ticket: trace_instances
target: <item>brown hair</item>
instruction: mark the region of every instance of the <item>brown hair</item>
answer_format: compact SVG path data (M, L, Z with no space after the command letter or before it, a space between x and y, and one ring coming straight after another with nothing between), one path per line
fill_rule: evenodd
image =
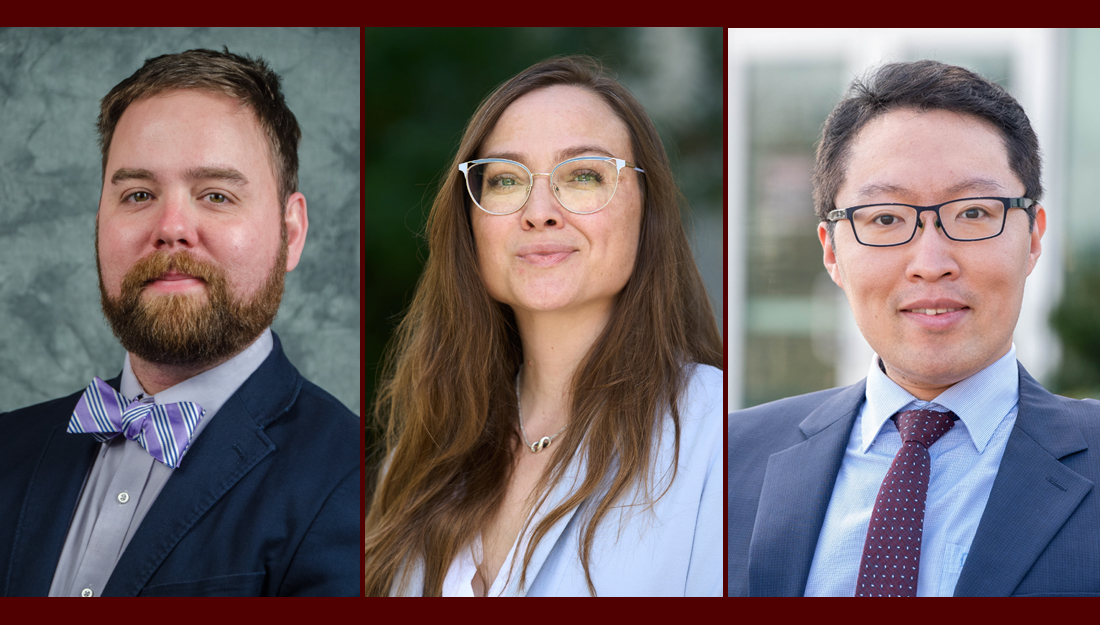
M298 189L298 150L301 134L296 118L287 106L280 87L280 78L262 59L206 49L193 49L181 53L157 56L146 60L143 66L112 89L101 101L97 126L104 176L113 133L126 108L136 101L177 89L193 89L225 95L250 108L267 136L271 152L270 156L278 186L281 207L284 211L288 197Z
M576 370L572 382L570 431L579 433L564 439L539 484L536 510L573 458L584 456L588 463L582 484L532 529L528 520L519 534L532 536L522 557L521 585L536 545L554 523L586 500L593 499L578 549L590 592L595 594L588 563L598 523L636 487L655 502L653 446L665 412L672 418L679 456L679 398L686 385L686 367L695 362L722 367L722 339L681 222L682 199L658 134L641 105L592 58L566 57L542 61L504 83L483 101L467 125L457 153L444 178L427 220L429 255L413 301L390 346L373 410L385 447L374 454L386 460L366 521L365 594L381 596L404 587L415 562L422 562L424 595L440 595L445 574L459 550L470 544L501 506L519 442L516 379L523 355L512 309L493 300L480 279L470 220L471 205L457 164L473 159L505 109L524 94L553 85L577 85L599 96L626 125L643 186L643 215L637 254L631 277L617 297L610 321Z
M851 144L862 128L870 121L886 113L902 108L922 110L945 110L976 117L989 123L1002 134L1010 167L1025 187L1025 196L1039 202L1042 194L1041 177L1041 158L1037 137L1023 108L1005 88L967 69L930 60L921 61L886 64L870 72L865 78L853 80L844 99L833 109L823 126L813 172L813 194L816 214L831 232L835 222L826 221L827 214L835 208L835 197L843 183ZM1035 209L1027 210L1033 227L1035 217Z

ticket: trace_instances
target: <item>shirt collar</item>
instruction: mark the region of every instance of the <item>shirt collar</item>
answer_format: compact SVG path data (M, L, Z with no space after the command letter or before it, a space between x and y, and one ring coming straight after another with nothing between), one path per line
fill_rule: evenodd
M195 402L201 406L205 412L192 437L197 436L210 419L260 365L273 350L273 340L269 327L248 347L224 363L162 391L151 398L157 405L183 401ZM119 390L129 400L145 393L132 370L129 352L126 354Z
M930 402L920 401L888 377L880 368L878 355L873 356L867 380L866 401L861 420L861 452L866 453L887 420L900 410L917 408L944 409L954 412L965 427L979 453L983 452L993 434L1003 419L1018 402L1019 377L1014 343L1006 354L984 369L950 387Z

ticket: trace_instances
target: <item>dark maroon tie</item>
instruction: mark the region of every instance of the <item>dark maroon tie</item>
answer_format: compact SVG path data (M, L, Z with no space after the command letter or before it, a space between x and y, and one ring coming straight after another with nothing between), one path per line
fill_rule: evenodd
M894 418L903 442L892 463L879 489L864 545L855 596L916 596L922 532L930 469L929 447L953 427L956 416L951 412L938 412L930 410L911 410L897 413Z

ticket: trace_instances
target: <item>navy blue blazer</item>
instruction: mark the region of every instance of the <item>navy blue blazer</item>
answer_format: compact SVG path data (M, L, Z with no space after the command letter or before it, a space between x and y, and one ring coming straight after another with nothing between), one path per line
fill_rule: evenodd
M289 595L360 596L360 427L358 417L326 392L303 378L285 355L276 336L271 354L227 401L189 449L182 465L173 472L115 567L103 596ZM0 581L0 596L47 595L84 481L100 447L93 437L64 431L81 393L0 415Z
M955 590L955 596L1056 595L1100 595L1100 500L1094 484L1100 479L1100 402L1072 400L1049 393L1020 366L1018 414L983 514ZM849 437L865 395L865 380L852 386L799 396L732 413L728 418L727 483L728 596L800 596L804 593L816 545Z

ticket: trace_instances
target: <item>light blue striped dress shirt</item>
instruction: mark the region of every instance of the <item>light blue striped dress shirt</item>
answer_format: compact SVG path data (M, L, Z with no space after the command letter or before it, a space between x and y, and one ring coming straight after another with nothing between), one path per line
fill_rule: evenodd
M806 596L854 596L864 541L879 488L902 442L895 423L889 418L902 409L952 410L959 418L954 427L930 448L931 469L923 532L917 596L952 596L988 498L1018 410L1019 376L1014 344L1007 354L988 367L949 388L931 402L920 401L887 377L874 356L867 380L866 399L855 422L819 537L805 592Z

